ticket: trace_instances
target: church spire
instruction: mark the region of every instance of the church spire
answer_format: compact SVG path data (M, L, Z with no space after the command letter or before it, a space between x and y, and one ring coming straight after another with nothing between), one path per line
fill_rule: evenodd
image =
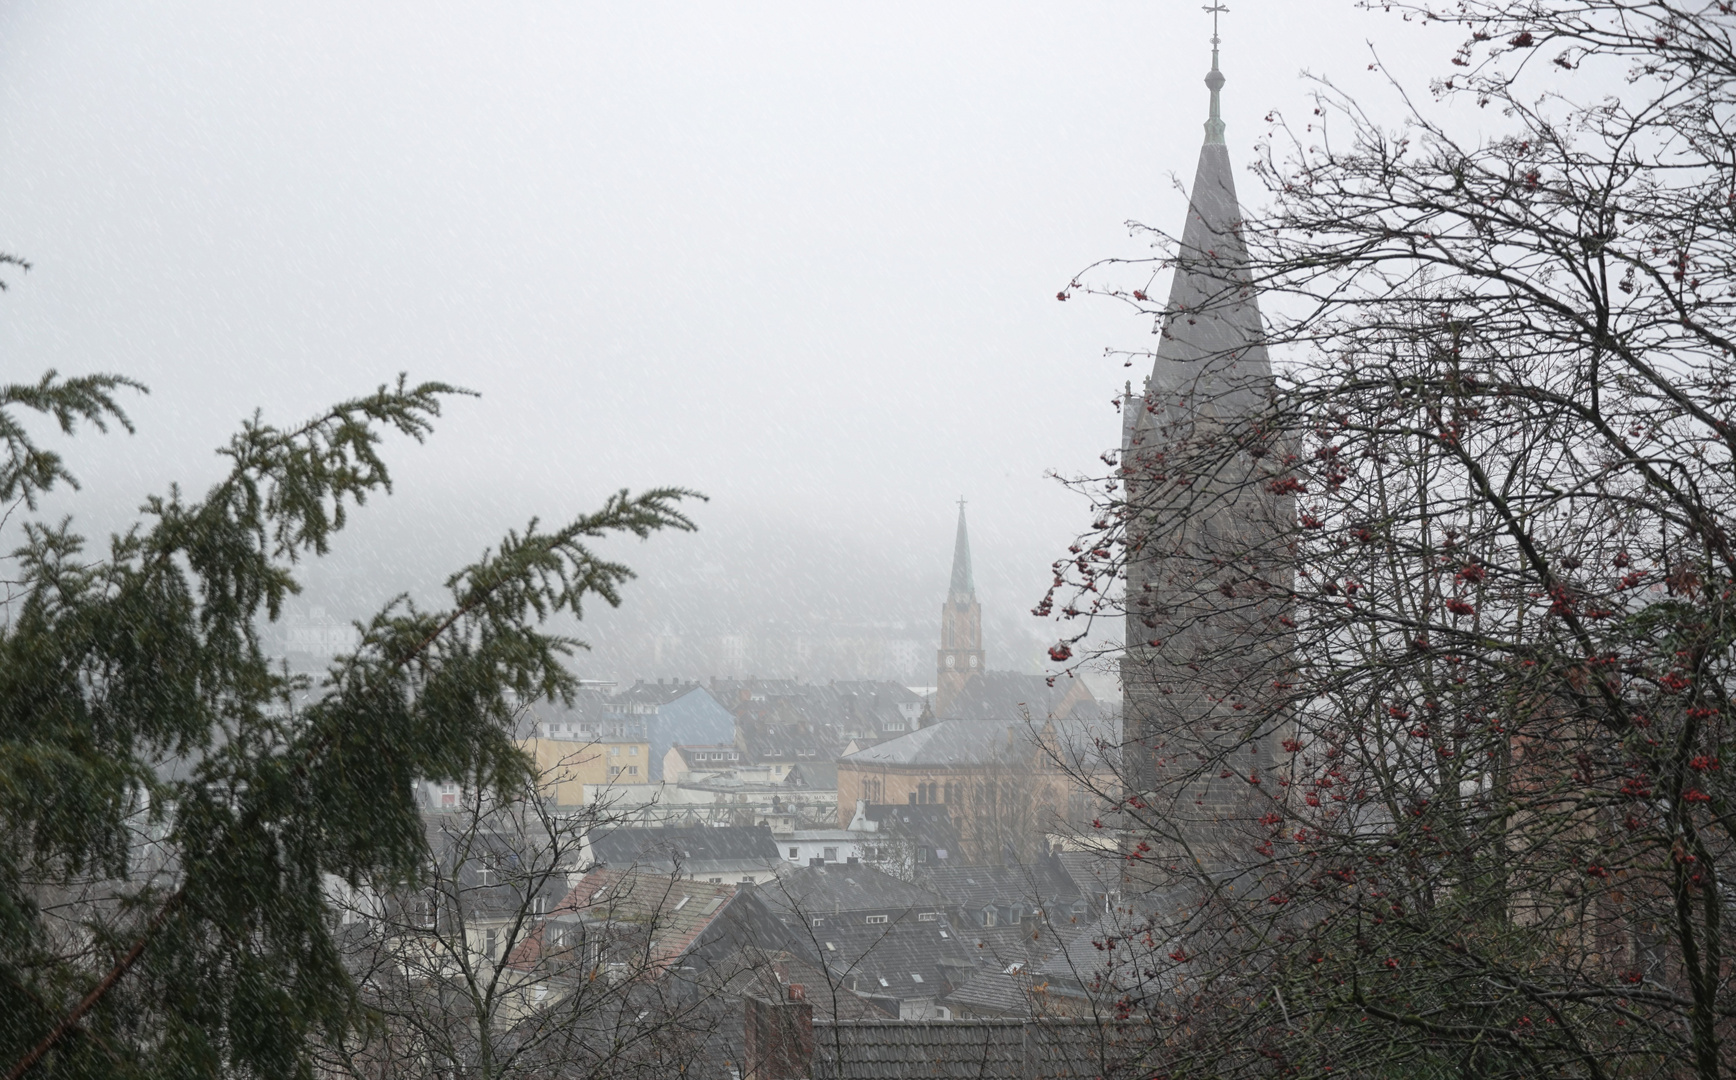
M1204 80L1210 92L1209 116L1205 126L1205 143L1224 145L1225 126L1221 118L1220 103L1220 92L1226 81L1219 68L1219 40L1218 16L1229 11L1221 2L1215 2L1203 9L1213 14L1212 59L1211 69Z
M965 501L961 498L959 502L959 511L949 591L949 598L974 598L974 582L965 514Z
M964 509L964 501L961 497L950 583L947 596L942 605L940 647L937 651L937 679L933 713L942 720L957 717L960 700L968 685L982 673L986 661L982 645L981 606L976 598Z
M1218 17L1229 9L1216 0L1204 9L1213 15L1212 66L1205 80L1210 93L1210 106L1186 218L1176 254L1174 274L1152 373L1145 386L1147 406L1123 432L1128 450L1147 439L1150 427L1175 417L1155 414L1174 410L1182 402L1212 402L1216 409L1253 408L1254 398L1263 395L1271 377L1257 301L1252 290L1232 162L1225 141L1220 96L1225 79L1219 67Z

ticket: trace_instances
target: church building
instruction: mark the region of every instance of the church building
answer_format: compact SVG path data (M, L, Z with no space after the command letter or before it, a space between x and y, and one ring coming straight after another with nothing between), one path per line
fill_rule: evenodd
M1275 479L1284 466L1283 444L1258 422L1274 389L1220 108L1222 76L1214 32L1208 117L1151 375L1123 401L1122 471L1127 509L1126 644L1122 663L1124 762L1129 787L1200 850L1277 787L1272 773L1280 761L1279 694L1290 646L1282 608L1294 582L1288 545L1295 523L1294 500Z

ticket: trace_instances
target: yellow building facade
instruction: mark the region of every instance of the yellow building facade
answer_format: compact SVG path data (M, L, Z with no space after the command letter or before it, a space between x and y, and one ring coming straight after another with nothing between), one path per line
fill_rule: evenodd
M559 806L580 806L585 804L585 785L611 785L644 784L650 781L650 749L647 741L606 739L588 740L535 737L518 741L520 748L530 755L541 778L541 791Z

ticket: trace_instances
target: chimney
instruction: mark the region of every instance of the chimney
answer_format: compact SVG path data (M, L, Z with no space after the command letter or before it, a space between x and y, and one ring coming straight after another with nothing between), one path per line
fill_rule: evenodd
M825 859L822 857L810 857L809 862L809 867L817 867L825 865Z
M745 1067L743 1080L801 1080L810 1076L814 1045L812 1005L805 1000L805 988L798 983L788 986L788 1001L772 1002L750 995L743 996Z

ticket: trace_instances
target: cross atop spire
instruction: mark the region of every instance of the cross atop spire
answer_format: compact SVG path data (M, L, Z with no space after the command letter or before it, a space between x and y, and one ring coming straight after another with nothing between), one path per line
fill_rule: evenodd
M1212 56L1211 69L1205 80L1210 92L1210 112L1205 127L1207 144L1223 144L1225 128L1220 111L1220 91L1226 81L1219 68L1219 17L1230 10L1219 0L1214 0L1211 4L1201 9L1213 15Z
M1214 46L1220 44L1218 18L1220 13L1228 13L1229 9L1215 0L1213 4L1205 6L1202 10L1213 14L1213 36L1211 40Z

